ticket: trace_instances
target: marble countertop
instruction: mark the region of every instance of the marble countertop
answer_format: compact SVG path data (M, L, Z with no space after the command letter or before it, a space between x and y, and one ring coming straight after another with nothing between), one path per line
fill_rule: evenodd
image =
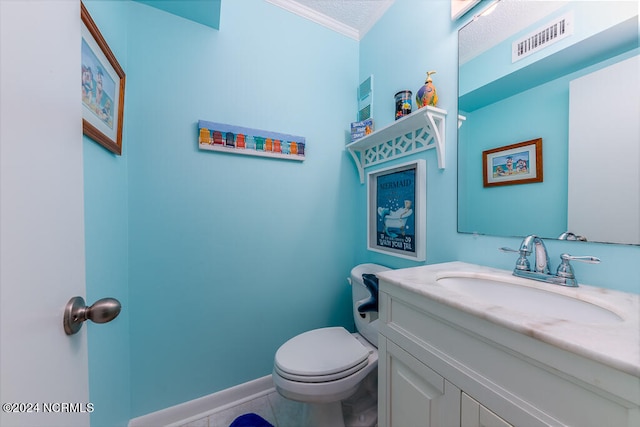
M509 271L460 262L450 262L381 272L376 274L382 280L415 293L532 337L557 347L591 359L640 378L640 295L580 284L578 288L572 288L516 277ZM445 277L488 278L529 287L570 297L602 307L616 314L621 319L608 322L594 322L569 320L567 314L559 312L558 315L528 314L450 289L438 283L438 279Z

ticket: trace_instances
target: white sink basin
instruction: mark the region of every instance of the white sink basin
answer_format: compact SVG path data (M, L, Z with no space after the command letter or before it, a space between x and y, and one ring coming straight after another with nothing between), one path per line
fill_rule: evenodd
M437 279L437 283L446 288L473 298L487 304L499 306L525 314L545 316L563 320L591 323L611 323L620 322L624 320L614 312L595 304L569 296L519 284L511 283L490 278L456 276L454 277L441 277ZM559 285L542 283L551 287Z

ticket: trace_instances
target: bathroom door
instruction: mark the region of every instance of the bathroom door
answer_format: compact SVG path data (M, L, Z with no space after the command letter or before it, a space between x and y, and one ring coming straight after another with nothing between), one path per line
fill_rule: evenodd
M66 336L62 323L64 307L71 297L85 294L83 177L80 84L80 2L63 0L31 1L0 1L0 331L0 426L89 426L90 420L86 326L76 335ZM99 410L99 402L95 402L95 411Z
M590 241L635 244L640 243L640 168L638 164L640 157L640 127L637 122L640 115L640 56L635 56L572 81L570 85L569 167L568 176L568 231L584 236ZM607 101L599 104L593 102L594 88Z

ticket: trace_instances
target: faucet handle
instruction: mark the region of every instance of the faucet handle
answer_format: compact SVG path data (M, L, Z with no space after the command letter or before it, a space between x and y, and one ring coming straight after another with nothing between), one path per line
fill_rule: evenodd
M602 261L598 258L593 256L573 256L566 253L563 253L560 257L563 261L567 260L568 261L572 260L593 264L597 264L601 262Z
M562 253L564 254L560 255L561 261L556 273L557 276L569 279L575 279L574 271L570 263L571 260L593 264L597 264L600 263L600 259L596 257L592 256L573 256L566 253Z
M509 252L518 253L521 251L507 247L499 247L501 248L497 248L502 252Z
M521 255L516 262L516 270L526 271L530 271L530 264L527 258L529 251L523 250L522 249L518 250L506 247L500 247L499 250L503 252L509 252L518 253Z

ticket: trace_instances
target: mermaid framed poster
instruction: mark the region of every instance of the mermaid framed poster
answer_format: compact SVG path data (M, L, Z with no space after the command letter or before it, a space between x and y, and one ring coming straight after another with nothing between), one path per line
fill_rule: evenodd
M424 159L422 159L367 173L367 201L368 205L367 218L368 250L416 261L424 261L426 257L426 168Z
M118 62L83 3L81 3L82 37L81 51L82 71L82 111L83 133L110 151L118 155L122 154L122 140L125 86L125 74Z

